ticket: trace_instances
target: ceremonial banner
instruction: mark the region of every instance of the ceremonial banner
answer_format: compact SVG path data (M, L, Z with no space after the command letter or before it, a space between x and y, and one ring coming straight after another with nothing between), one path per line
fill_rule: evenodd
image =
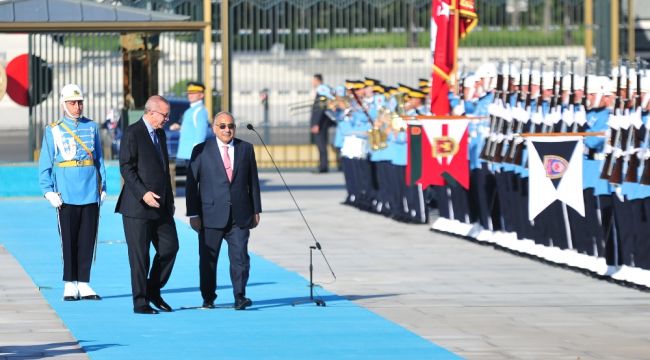
M459 20L459 37L463 38L471 31L475 28L478 23L478 16L476 12L475 1L473 0L459 0L460 19Z
M528 137L527 142L529 165L529 220L532 220L556 200L560 200L578 212L581 216L585 216L583 193L582 164L584 145L582 136L541 137Z
M468 132L469 119L465 119L455 120L426 120L419 123L409 124L407 130L408 151L409 155L406 170L406 181L408 185L421 184L424 189L430 185L450 185L450 182L456 182L465 189L469 188Z
M448 115L450 111L448 96L449 90L449 81L452 73L455 69L457 55L458 39L466 36L478 23L478 17L475 10L474 0L432 0L431 13L431 32L430 49L432 53L433 65L430 96L431 96L430 109L433 115Z
M448 81L455 62L454 41L455 32L453 19L450 14L451 0L433 0L432 4L431 35L431 39L430 48L432 52L433 60L433 66L430 97L431 95L431 112L435 115L448 115L450 111L449 100L448 101L449 86Z

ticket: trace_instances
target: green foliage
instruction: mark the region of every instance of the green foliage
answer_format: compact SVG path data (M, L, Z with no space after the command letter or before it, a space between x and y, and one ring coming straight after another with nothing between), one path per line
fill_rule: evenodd
M384 34L370 34L346 36L342 36L338 35L325 38L319 40L314 43L313 48L320 49L356 48L406 48L408 40L408 33L386 33ZM429 47L429 32L417 33L417 47Z
M177 82L173 85L170 88L165 94L167 95L171 95L172 94L179 97L185 96L187 89L187 84L193 80L185 79Z
M571 31L567 34L561 29L545 32L541 30L522 29L517 31L503 30L492 31L487 29L481 30L476 29L468 34L465 38L461 39L459 46L464 47L499 47L510 46L514 47L541 46L584 45L584 30L581 28L577 30ZM563 38L567 35L567 41Z
M582 45L584 41L584 30L580 28L567 34L561 29L545 32L541 30L525 29L517 31L511 31L506 29L492 30L474 30L459 42L460 47L480 47L511 46L515 47L538 46ZM316 40L311 47L317 49L364 48L408 48L408 33L392 33L378 34L372 33L360 35L336 35ZM430 39L430 32L417 33L417 47L429 47ZM293 50L289 43L285 46L285 50ZM303 48L308 44L302 43ZM568 37L565 42L564 36Z
M73 34L66 34L62 41L66 47L75 47L85 51L89 51L93 50L98 51L118 51L121 49L119 36L112 34L96 34L91 35Z

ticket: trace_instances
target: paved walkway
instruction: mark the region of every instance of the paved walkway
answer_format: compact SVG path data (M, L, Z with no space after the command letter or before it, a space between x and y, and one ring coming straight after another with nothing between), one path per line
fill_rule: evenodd
M472 359L578 359L642 359L650 356L650 294L592 278L569 270L554 267L460 239L432 232L425 225L405 225L380 216L366 213L338 203L344 199L341 174L316 175L300 173L288 173L284 176L294 190L294 194L336 273L338 279L334 284L322 285L328 290L351 299L369 309L462 356ZM311 239L278 176L272 173L264 173L263 214L256 241L250 245L254 252L286 268L308 276L308 249ZM331 279L320 256L315 256L316 281L323 283Z
M462 356L472 359L642 359L650 355L650 294L594 279L572 271L553 267L453 237L430 232L427 226L407 225L338 204L344 197L341 174L316 175L301 173L286 173L286 178L339 278L334 284L320 255L315 254L315 278L326 290L348 298L378 314ZM0 252L0 357L6 356L6 338L13 344L56 344L45 348L65 356L84 358L75 347L57 347L61 344L74 345L74 341L16 264L7 270L9 256ZM264 183L262 224L254 232L251 251L277 264L308 277L308 247L312 241L278 176L272 173L262 173ZM24 302L17 303L16 298L39 304L30 309L38 313L39 322L23 326L29 314L19 312ZM31 341L36 328L45 335L55 337ZM184 213L184 200L177 199L177 214Z
M58 359L87 359L85 352L81 350L77 341L70 333L56 313L44 299L37 288L20 265L4 247L0 245L0 359L39 359L49 357L54 357Z

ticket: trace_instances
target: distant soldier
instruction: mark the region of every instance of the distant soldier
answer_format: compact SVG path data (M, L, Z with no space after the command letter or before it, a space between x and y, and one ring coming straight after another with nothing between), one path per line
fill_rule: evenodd
M321 74L315 74L312 79L312 83L315 93L314 103L312 109L310 122L311 128L310 132L314 135L319 154L319 165L314 173L324 173L328 172L328 158L327 147L329 142L328 138L329 132L329 127L335 123L328 115L326 105L327 101L334 99L331 88L323 83L323 78Z
M64 300L71 301L82 299L89 300L101 300L89 284L91 268L96 244L99 214L99 209L106 196L106 179L99 129L96 123L83 116L84 96L78 85L68 84L61 89L60 100L64 114L61 118L46 127L39 162L39 179L41 190L46 198L57 211L59 231L62 243L63 261Z
M196 145L204 142L206 138L213 135L210 129L210 123L208 113L203 101L205 94L205 88L203 84L198 82L189 82L187 88L187 97L190 103L190 107L184 113L180 126L177 124L170 126L171 131L180 129L180 134L176 158L177 166L184 167L189 160L193 149Z

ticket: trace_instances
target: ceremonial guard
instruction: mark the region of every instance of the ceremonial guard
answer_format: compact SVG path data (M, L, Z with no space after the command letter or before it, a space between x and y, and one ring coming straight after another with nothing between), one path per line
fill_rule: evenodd
M185 166L189 160L193 149L196 145L204 142L206 138L213 135L210 129L210 123L207 109L204 104L205 88L203 84L198 82L190 82L187 86L187 97L190 103L190 107L183 114L181 125L175 124L169 127L172 131L180 128L180 133L176 158L177 166Z
M100 296L89 286L91 267L96 247L99 215L100 207L106 197L106 176L98 126L95 122L83 116L84 97L79 85L69 84L61 88L60 99L63 116L58 120L46 126L39 161L39 181L41 190L45 197L56 210L60 238L62 243L64 292L63 297L64 301L85 300L100 300Z

